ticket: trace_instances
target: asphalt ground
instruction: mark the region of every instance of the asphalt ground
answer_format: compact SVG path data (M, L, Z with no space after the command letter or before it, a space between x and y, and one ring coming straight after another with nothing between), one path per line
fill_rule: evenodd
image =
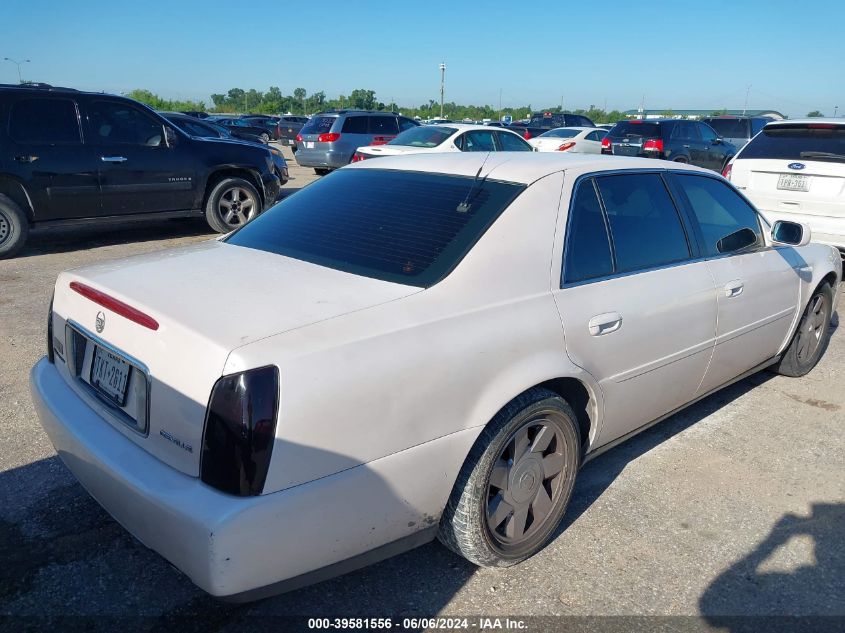
M589 463L580 474L570 506L552 544L519 566L503 570L477 569L435 542L357 572L254 604L231 606L210 598L155 553L142 546L100 508L65 469L38 423L28 391L28 371L45 352L46 313L54 280L63 269L209 239L215 236L201 220L129 224L105 229L79 228L35 233L19 258L0 262L0 628L68 628L71 624L142 630L255 630L261 624L274 623L272 631L296 628L282 616L335 617L467 616L478 631L479 616L566 616L562 619L528 620L529 628L591 622L590 630L630 622L623 617L646 616L634 629L654 625L663 630L715 626L723 630L757 630L759 621L722 616L835 616L812 621L813 631L845 626L845 389L845 337L833 323L831 344L817 368L803 379L793 379L761 373L722 390ZM314 173L291 162L290 192L314 180ZM577 620L573 616L625 616L603 620Z

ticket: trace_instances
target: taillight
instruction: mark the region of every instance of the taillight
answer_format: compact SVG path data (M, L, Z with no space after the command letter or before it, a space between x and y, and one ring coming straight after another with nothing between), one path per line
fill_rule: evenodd
M333 133L328 133L320 134L317 139L317 142L325 143L330 142L334 142L340 139L340 133L336 133L332 132Z
M531 132L526 129L523 135L523 138L526 140L530 140L532 137Z
M303 140L301 134L297 134L295 138L296 141L298 142L302 142Z
M375 136L370 144L371 145L381 145L386 144L396 136Z
M601 144L601 148L604 149L611 149L611 143L610 138L606 136L606 137L602 139Z
M722 171L722 176L727 179L730 180L731 175L732 171L732 163L727 163L729 164L726 164Z
M664 152L664 145L662 139L651 139L645 141L642 147L643 151L651 151Z
M576 143L574 142L566 142L559 146L560 147L556 150L559 151L566 151L570 149L576 145Z
M269 366L219 378L213 387L206 414L200 469L203 482L221 491L238 496L253 496L261 494L265 483L274 444L279 395L279 375L277 367Z
M350 162L353 163L362 161L368 158L368 156L357 151L353 154L353 156Z

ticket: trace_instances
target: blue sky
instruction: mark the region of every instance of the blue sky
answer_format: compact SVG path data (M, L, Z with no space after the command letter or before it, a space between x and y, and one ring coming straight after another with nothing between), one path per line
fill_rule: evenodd
M830 117L836 104L845 116L845 74L842 49L845 0L805 4L784 0L593 2L418 2L414 3L358 2L206 1L2 0L0 56L32 60L21 67L23 78L84 89L121 92L144 87L165 97L210 100L208 95L235 87L265 89L276 84L288 95L296 86L334 96L359 88L374 89L381 101L415 106L439 97L439 62L446 61L446 101L498 106L500 91L503 106L530 104L536 108L563 103L566 109L595 106L621 110L638 107L644 96L646 108L742 108L749 83L748 108L773 108L797 117L817 108ZM17 82L17 66L0 60L0 82Z

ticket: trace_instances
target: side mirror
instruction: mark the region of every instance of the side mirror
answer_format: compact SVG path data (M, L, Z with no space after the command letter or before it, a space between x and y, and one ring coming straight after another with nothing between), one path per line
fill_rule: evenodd
M177 142L178 137L174 130L168 126L164 126L164 137L166 141L166 146L170 147L174 146Z
M805 224L789 221L779 220L774 223L771 232L771 236L774 243L793 246L805 246L810 242L811 236L810 228Z
M723 139L720 137L718 137L712 141L712 144L715 145L719 145L723 143Z
M719 253L727 253L739 251L749 247L757 243L757 235L751 228L742 228L724 237L717 242L717 249Z

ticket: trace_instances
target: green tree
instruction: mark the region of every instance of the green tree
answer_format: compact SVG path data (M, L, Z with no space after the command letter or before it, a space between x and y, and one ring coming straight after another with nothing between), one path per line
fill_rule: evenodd
M131 98L145 104L157 110L170 111L205 111L205 103L200 101L182 100L171 100L165 99L145 89L135 89L125 95Z
M824 114L817 110L815 110L810 112L805 115L809 118L815 118L824 117Z
M300 87L301 88L296 88L293 92L293 96L296 102L299 109L305 114L305 100L307 93L305 89Z
M375 109L377 104L374 90L357 89L352 91L349 97L348 107L352 107L361 109L370 110Z

